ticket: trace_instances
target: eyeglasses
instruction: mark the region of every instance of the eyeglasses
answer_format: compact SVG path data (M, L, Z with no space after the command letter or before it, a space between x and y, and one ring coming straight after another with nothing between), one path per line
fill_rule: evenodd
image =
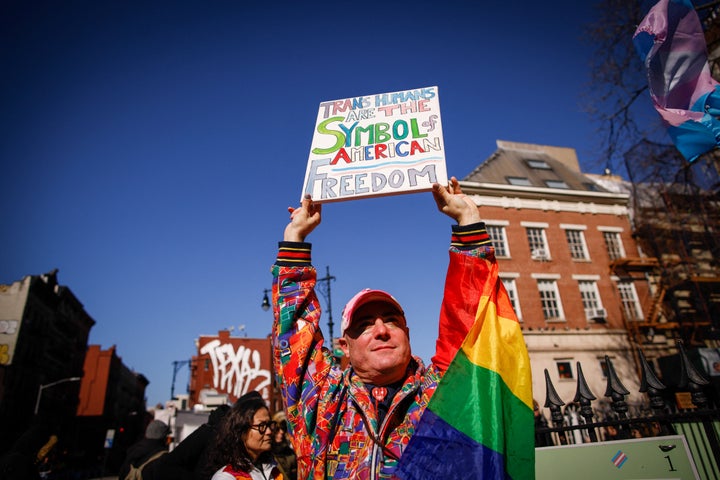
M258 431L261 435L265 434L268 429L270 429L272 433L273 432L277 430L278 426L275 422L271 421L266 421L260 423L256 425L251 425L250 429L254 429Z

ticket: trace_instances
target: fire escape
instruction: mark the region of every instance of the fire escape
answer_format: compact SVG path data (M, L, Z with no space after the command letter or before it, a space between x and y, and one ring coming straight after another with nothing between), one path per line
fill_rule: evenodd
M720 158L717 151L707 155L692 164L687 164L672 147L645 142L628 152L626 162L633 186L632 203L634 237L646 257L615 260L610 270L621 279L640 275L647 277L654 289L652 299L643 306L644 318L629 318L628 312L624 312L627 326L632 338L640 345L656 334L663 334L669 339L682 339L687 346L717 347L720 343Z

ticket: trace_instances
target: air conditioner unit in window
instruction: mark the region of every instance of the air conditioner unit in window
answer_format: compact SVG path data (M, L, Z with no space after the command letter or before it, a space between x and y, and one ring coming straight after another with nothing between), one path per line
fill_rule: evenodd
M586 318L590 320L594 320L600 322L606 321L607 314L606 309L602 308L592 308L590 309L585 309Z
M539 248L537 249L533 249L531 252L531 258L534 260L539 260L543 261L548 260L549 256L548 258L547 252L543 249Z

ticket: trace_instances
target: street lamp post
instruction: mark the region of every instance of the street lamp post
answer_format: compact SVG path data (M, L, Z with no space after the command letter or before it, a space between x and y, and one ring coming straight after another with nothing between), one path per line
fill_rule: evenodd
M269 289L264 289L264 294L262 302L261 307L264 311L268 311L270 308L270 302L269 300L268 293L272 291Z
M331 343L333 340L333 324L331 294L331 281L336 279L335 277L330 275L329 266L326 266L326 276L322 278L317 279L317 284L318 289L325 299L327 303L328 321L328 328ZM264 311L270 310L270 303L268 295L269 289L264 289L264 294L261 307Z
M34 415L37 415L39 410L42 394L44 390L53 386L63 383L69 382L80 381L82 377L69 377L52 382L48 384L40 385L39 388L35 404Z

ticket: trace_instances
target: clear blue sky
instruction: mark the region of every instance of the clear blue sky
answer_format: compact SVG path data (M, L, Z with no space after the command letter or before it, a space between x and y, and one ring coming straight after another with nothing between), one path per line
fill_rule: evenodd
M497 139L577 148L584 171L600 173L603 163L597 156L595 128L581 106L592 52L582 39L584 23L592 20L593 6L586 1L536 2L402 1L318 2L77 0L68 2L9 0L0 5L0 144L2 208L0 216L0 284L59 268L59 282L69 287L96 321L89 340L106 348L115 345L124 363L149 378L148 406L169 399L173 361L189 359L195 353L194 340L200 335L244 324L249 337L264 337L271 331L271 313L260 310L263 289L271 287L270 268L287 219L287 207L298 203L318 105L321 101L437 85L439 93L449 174L463 178L492 153ZM358 290L368 286L393 292L408 313L414 352L428 361L432 354L446 265L451 221L436 211L430 193L326 204L322 226L311 236L314 263L322 276L328 264L337 280L331 284L336 334L343 304ZM187 367L179 372L175 392L185 392Z

